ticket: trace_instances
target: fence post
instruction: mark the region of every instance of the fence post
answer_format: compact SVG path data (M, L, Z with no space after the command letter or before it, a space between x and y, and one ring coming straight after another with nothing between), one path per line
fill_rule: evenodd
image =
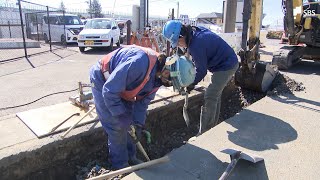
M21 4L20 0L18 0L19 12L20 16L20 20L22 33L23 43L25 55L26 58L28 58L26 46L26 42L25 38L24 29L23 18L22 13Z
M40 40L38 39L40 39L39 35L38 24L39 26L38 21L38 14L36 12L36 18L37 32L37 37L39 42Z
M50 52L52 52L52 48L51 35L50 25L49 14L49 8L50 7L46 6L47 10L47 17L48 29L49 37L47 38L49 38Z
M24 31L23 18L22 13L21 2L22 1L18 0L19 11L20 17L21 26L23 41L24 50L25 54L25 57L29 63L33 68L35 68L31 62L29 61L27 53L26 44L25 36Z
M10 38L12 38L11 29L10 21L8 21L9 32Z
M63 10L63 18L64 32L65 42L61 42L64 43L65 48L67 48L67 37L66 34L67 36L66 31L66 25L65 27L66 23L65 12L65 10Z
M127 41L127 45L130 45L131 35L131 26L132 22L129 20L126 22L127 26L127 33L126 37Z

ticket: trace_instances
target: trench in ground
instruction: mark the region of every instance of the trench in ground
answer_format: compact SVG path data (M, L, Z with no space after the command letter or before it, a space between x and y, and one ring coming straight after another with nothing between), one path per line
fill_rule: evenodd
M146 125L146 129L151 132L152 138L151 144L147 144L144 137L141 141L151 160L152 159L160 158L173 150L185 144L187 140L197 134L199 126L199 120L200 108L203 103L203 94L200 95L191 97L189 100L190 105L188 110L191 122L189 127L186 127L182 114L183 100L175 103L169 104L161 111L149 114ZM65 159L51 164L40 170L30 173L21 179L86 179L91 170L93 176L102 167L108 169L110 165L107 159L108 154L106 145L107 139L102 128L94 134L80 137L69 143L79 143L84 146L85 152L82 150L72 149L71 154L66 155ZM272 86L273 90L266 93L261 93L240 88L235 85L233 80L227 85L223 92L220 117L221 122L233 116L248 106L259 100L267 95L278 95L282 93L290 93L295 90L303 90L302 85L281 75L278 75ZM138 158L144 159L142 155L138 152ZM60 149L63 151L63 144Z

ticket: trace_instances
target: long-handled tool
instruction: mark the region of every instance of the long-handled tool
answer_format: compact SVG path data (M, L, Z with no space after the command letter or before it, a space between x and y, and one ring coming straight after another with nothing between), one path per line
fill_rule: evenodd
M164 156L164 157L150 161L146 162L133 166L125 168L115 171L105 174L95 177L86 180L102 180L111 178L116 176L119 175L132 172L155 165L162 163L168 162L170 160L168 156Z
M185 92L185 103L183 107L183 116L187 126L188 127L190 123L190 121L187 109L188 107L188 92Z
M55 131L57 129L63 124L74 116L80 116L80 113L75 113L73 114L63 121L53 128L50 132L51 133Z
M260 161L265 160L263 158L258 156L246 153L245 152L232 149L226 149L222 151L220 152L222 152L230 155L231 159L231 161L226 169L222 175L219 179L220 180L225 180L229 176L236 165L238 161L238 160L243 159L253 163L256 163Z
M76 128L74 127L76 126L86 117L95 109L95 106L93 106L88 112L75 123L61 136L62 140L72 129Z
M148 161L150 161L150 159L147 154L142 145L138 139L136 135L136 133L135 129L133 125L130 126L131 130L128 131L134 142L137 146L137 147L141 152L147 160Z

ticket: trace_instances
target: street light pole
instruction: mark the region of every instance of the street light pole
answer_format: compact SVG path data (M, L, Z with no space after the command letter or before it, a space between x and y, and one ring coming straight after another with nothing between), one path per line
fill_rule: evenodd
M177 19L179 19L179 0L177 3Z
M92 8L93 10L91 0L89 0L89 5L90 13L90 17L92 20Z

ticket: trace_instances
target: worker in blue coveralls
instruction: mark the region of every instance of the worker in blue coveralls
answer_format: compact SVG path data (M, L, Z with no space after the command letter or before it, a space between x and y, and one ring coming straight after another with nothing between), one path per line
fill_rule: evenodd
M137 132L141 131L141 127L145 124L147 109L150 102L155 96L156 92L160 86L172 86L169 80L170 76L170 71L164 68L166 57L164 54L160 54L150 49L137 46L126 46L118 49L108 54L90 69L90 79L92 87L92 91L97 113L100 121L108 136L109 158L113 170L115 170L143 162L136 158L136 148L128 132L130 125L135 125Z
M194 82L186 88L188 92L192 91L197 84L206 76L208 70L213 73L211 78L211 82L207 88L204 97L204 104L201 108L199 135L218 124L219 122L219 118L222 92L224 88L238 69L239 65L237 56L232 48L220 37L218 35L203 27L198 27L187 25L183 25L179 20L171 20L166 23L163 28L163 35L171 44L172 49L178 46L187 49L187 53L191 55L196 68L196 76Z

